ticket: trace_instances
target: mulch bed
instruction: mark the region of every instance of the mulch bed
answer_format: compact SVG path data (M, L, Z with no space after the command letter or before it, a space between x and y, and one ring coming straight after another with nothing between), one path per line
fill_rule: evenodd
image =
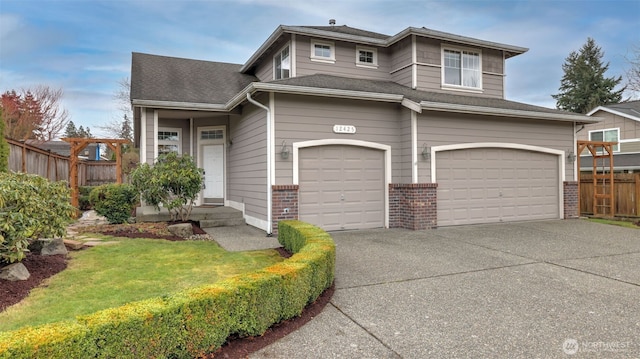
M265 334L259 337L231 338L216 352L203 357L203 359L216 358L236 359L245 358L250 354L265 347L301 327L320 313L330 300L335 289L332 285L313 303L307 306L300 316L280 323L267 330ZM44 256L27 252L27 256L22 262L27 268L31 275L28 280L12 282L0 279L0 313L8 307L19 302L27 296L32 289L40 285L43 280L60 272L67 267L66 255ZM162 236L141 232L137 231L118 231L111 233L103 233L121 237L136 238L160 238L173 241L186 239L173 236ZM197 222L192 222L195 234L207 234L198 226ZM282 248L275 248L286 259L293 254Z
M129 226L120 228L114 231L101 231L100 233L117 237L140 238L165 239L171 241L185 241L186 239L181 237L170 235L159 235L155 233L147 232L140 232L135 226ZM199 225L198 221L192 221L182 222L176 221L178 222L168 222L168 225L184 223L191 223L193 229L193 233L197 235L203 235L207 234Z
M30 273L30 277L24 281L11 281L0 279L0 313L8 307L19 302L28 295L32 288L39 286L43 280L54 275L63 270L67 267L66 256L64 255L43 256L31 253L27 253L26 259L21 260Z

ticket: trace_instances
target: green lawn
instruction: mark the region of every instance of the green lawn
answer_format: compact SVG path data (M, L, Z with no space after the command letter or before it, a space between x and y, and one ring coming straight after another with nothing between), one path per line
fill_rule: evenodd
M243 252L227 252L212 241L192 241L174 242L163 240L117 238L118 244L96 247L86 250L70 253L67 269L51 278L38 288L34 289L28 298L0 313L0 331L14 330L26 325L35 325L71 319L78 315L88 314L99 310L118 306L130 302L164 295L190 287L214 282L230 276L266 267L282 260L281 256L274 250Z
M589 218L588 220L593 222L605 224L615 225L624 227L629 228L640 229L637 225L630 221L615 220L598 218Z

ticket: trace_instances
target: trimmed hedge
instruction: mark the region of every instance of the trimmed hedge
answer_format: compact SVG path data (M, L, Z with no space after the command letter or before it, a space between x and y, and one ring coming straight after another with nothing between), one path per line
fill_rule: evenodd
M179 292L166 297L149 299L79 317L74 321L49 324L37 327L28 327L13 331L0 333L0 358L132 358L155 357L192 358L213 352L223 345L230 335L253 336L261 335L274 324L299 315L308 304L316 300L319 295L333 283L335 263L335 245L330 236L320 228L298 221L281 221L278 226L279 242L295 255L272 266L247 274L233 277L220 282Z

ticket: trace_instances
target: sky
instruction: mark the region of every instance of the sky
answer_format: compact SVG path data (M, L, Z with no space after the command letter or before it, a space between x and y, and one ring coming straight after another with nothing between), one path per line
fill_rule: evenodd
M107 0L0 0L0 91L27 89L42 85L65 90L62 106L68 110L76 126L90 127L93 136L105 135L97 127L122 119L121 107L114 98L121 80L130 77L131 53L135 52L243 64L279 25L328 25L328 19L335 19L337 24L393 35L408 27L422 27L485 40L529 48L528 52L506 61L506 97L510 100L554 108L556 103L550 95L557 93L563 73L562 65L571 51L578 51L590 36L604 52L604 61L610 65L607 77L624 75L634 46L640 47L640 0L570 0L492 1L476 0L452 1L410 0L304 0Z

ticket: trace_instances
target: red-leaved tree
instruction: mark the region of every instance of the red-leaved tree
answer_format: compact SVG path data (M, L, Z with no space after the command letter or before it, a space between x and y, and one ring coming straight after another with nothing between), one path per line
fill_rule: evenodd
M69 114L67 110L62 108L60 102L63 95L62 89L55 90L45 86L38 86L32 90L28 89L17 92L14 90L8 91L0 96L0 106L3 111L3 116L5 124L5 135L10 138L17 140L25 140L30 139L40 141L47 141L51 140L60 134L64 129L69 120Z

